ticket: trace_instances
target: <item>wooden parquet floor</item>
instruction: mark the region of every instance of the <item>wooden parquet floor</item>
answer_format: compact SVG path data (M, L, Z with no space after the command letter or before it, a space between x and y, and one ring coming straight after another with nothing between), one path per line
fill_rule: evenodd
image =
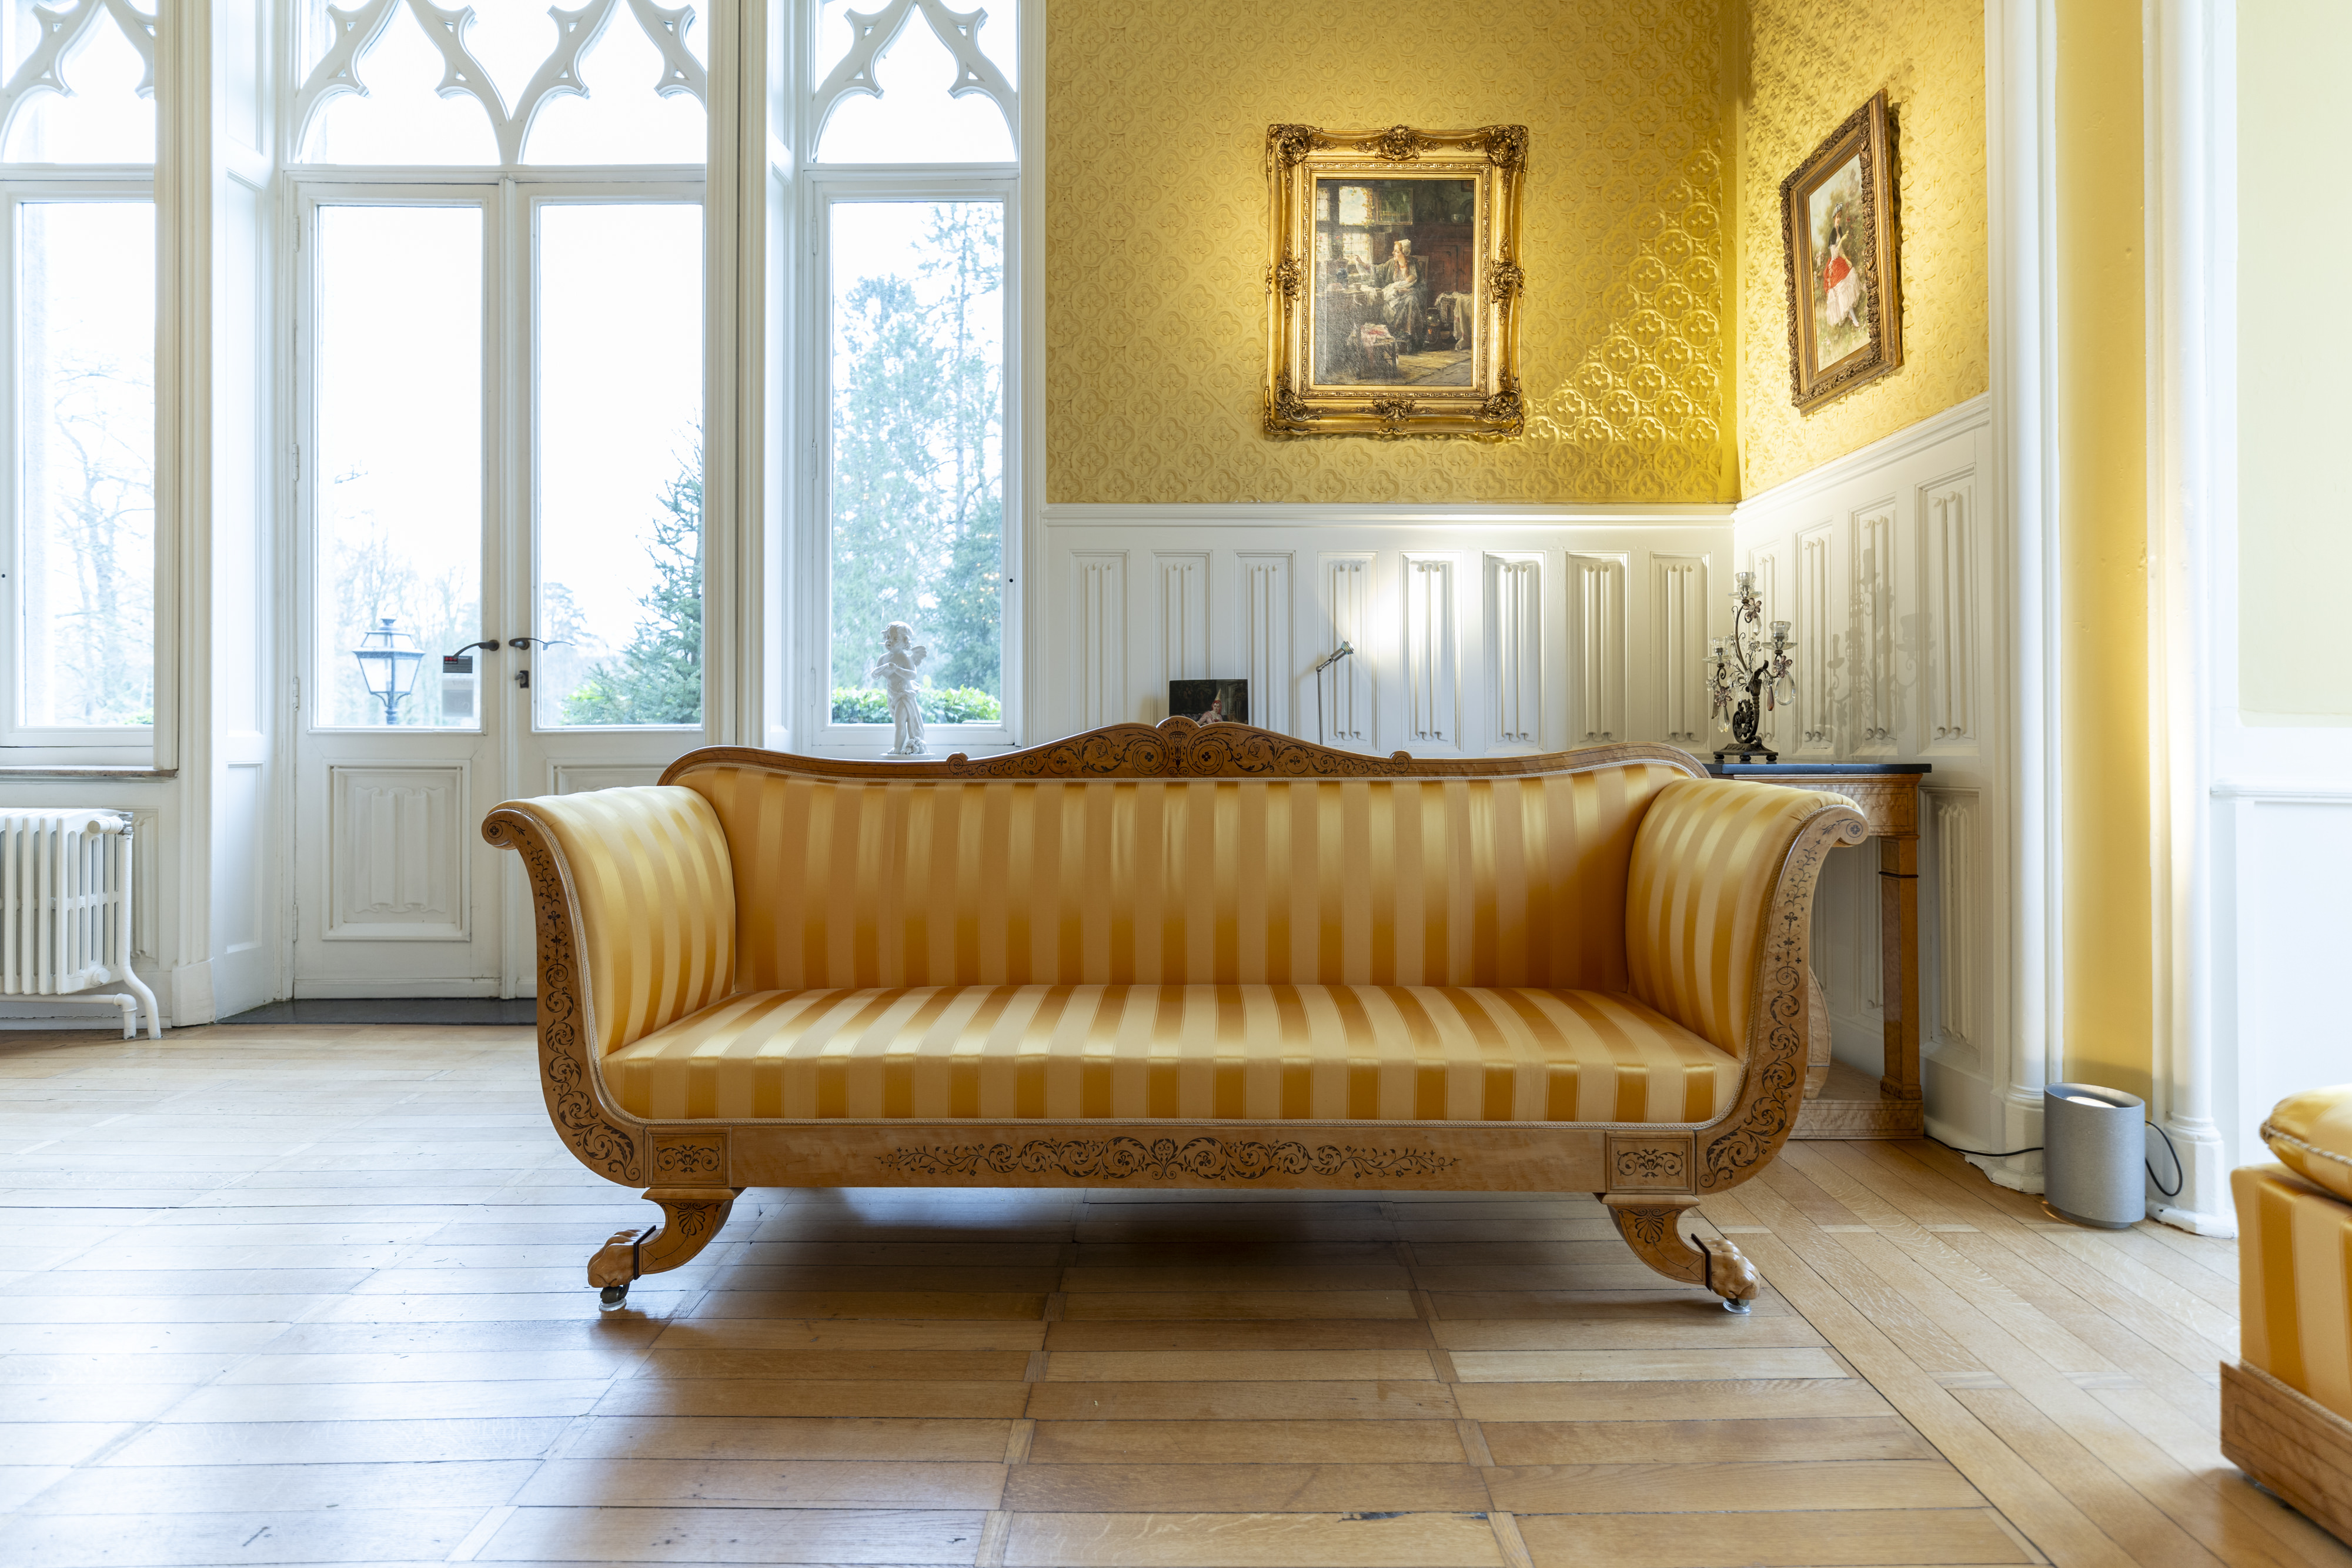
M64 1034L0 1036L0 1200L11 1220L0 1285L0 1562L20 1565L613 1562L839 1564L1262 1565L2205 1564L2352 1565L2352 1553L2244 1481L2217 1454L2217 1362L2236 1347L2233 1248L2154 1227L2105 1235L2059 1226L1933 1145L1802 1145L1706 1215L1755 1258L1771 1288L1746 1321L1636 1264L1589 1197L886 1190L747 1192L723 1239L688 1269L639 1282L628 1312L600 1317L582 1269L595 1243L653 1211L576 1166L545 1124L526 1030L300 1027L189 1030L152 1044Z

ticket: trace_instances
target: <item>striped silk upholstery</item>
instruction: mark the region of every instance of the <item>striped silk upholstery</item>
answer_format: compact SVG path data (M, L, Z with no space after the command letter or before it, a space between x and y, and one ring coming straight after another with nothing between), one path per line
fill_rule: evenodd
M2242 1166L2231 1174L2239 1226L2242 1359L2347 1419L2352 1421L2352 1207L2301 1179L2283 1166Z
M551 831L572 871L581 915L581 965L588 981L590 1009L601 1050L607 1052L727 996L735 988L736 883L720 822L702 798L685 788L656 787L607 789L532 800L530 809Z
M1624 907L1632 996L1722 1050L1743 1055L1766 910L1785 858L1804 819L1823 807L1848 804L1842 797L1731 780L1678 779L1665 786L1641 821L1633 849Z
M1741 1081L1738 1061L1631 999L1591 992L1504 988L1266 984L1159 986L1116 984L764 991L739 996L622 1048L603 1063L607 1087L625 1109L649 1118L1245 1118L1255 1120L1482 1120L1531 1122L1706 1122L1728 1108Z
M862 781L822 779L730 763L694 768L678 782L708 798L723 827L742 898L736 988L751 991L983 985L1298 984L1510 987L1622 992L1627 984L1623 891L1637 826L1652 799L1684 773L1645 763L1534 778L1345 780Z

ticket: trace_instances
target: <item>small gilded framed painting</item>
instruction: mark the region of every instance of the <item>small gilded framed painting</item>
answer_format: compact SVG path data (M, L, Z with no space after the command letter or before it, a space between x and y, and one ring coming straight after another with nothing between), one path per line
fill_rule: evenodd
M1896 370L1902 361L1897 232L1888 102L1883 89L1849 117L1780 186L1788 275L1792 400L1801 413Z
M1384 131L1340 131L1280 123L1268 128L1266 149L1271 214L1266 277L1270 338L1263 418L1267 434L1281 436L1335 434L1517 436L1525 423L1518 379L1518 302L1525 280L1519 259L1519 203L1528 141L1524 126L1498 125L1463 131L1424 131L1400 124Z

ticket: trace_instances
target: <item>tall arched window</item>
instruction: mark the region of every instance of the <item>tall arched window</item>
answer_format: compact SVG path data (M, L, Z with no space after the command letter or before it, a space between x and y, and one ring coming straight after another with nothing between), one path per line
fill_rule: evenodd
M804 620L810 637L808 722L828 748L877 751L889 745L888 673L878 668L889 626L903 622L924 654L916 674L934 752L1009 739L1008 587L1017 514L1018 244L1021 120L1017 85L1020 15L1014 4L959 13L936 0L895 0L864 12L841 0L801 0L805 39L800 173L811 243L803 316L814 450Z
M156 238L153 199L155 17L124 0L78 0L52 6L6 0L0 9L0 187L7 256L1 324L8 361L7 639L0 695L0 740L23 758L51 754L129 759L152 754L154 680Z

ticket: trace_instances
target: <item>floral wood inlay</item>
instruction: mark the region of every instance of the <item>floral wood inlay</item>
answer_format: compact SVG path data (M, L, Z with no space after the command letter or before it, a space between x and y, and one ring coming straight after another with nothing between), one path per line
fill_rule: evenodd
M1048 1175L1122 1179L1139 1176L1158 1180L1187 1176L1203 1179L1256 1180L1273 1174L1391 1177L1440 1175L1461 1161L1423 1149L1228 1140L1212 1137L1144 1140L1119 1135L1108 1139L1033 1140L1018 1145L1001 1143L899 1149L882 1155L877 1163L887 1170L925 1176Z
M1684 1152L1676 1148L1621 1148L1616 1155L1616 1175L1622 1180L1677 1180L1685 1176L1685 1163Z

